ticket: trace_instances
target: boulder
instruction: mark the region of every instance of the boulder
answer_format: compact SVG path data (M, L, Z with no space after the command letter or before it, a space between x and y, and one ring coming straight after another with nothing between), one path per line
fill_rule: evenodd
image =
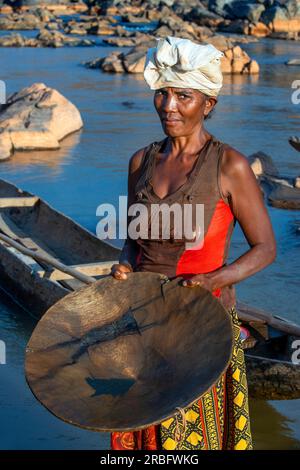
M111 35L115 34L115 29L113 25L108 21L104 20L100 20L87 30L87 33L94 35Z
M129 54L123 59L123 63L125 71L125 72L130 73L143 73L144 68L145 64L145 53L143 52L138 52L130 54Z
M27 13L19 15L14 14L6 16L7 17L0 18L0 30L32 30L41 27L42 23L41 19L35 15Z
M218 31L225 33L244 35L248 34L249 28L249 23L244 20L240 19L236 19L232 21L226 20L222 22L218 25Z
M153 31L153 35L157 37L175 36L192 40L197 41L202 41L206 38L212 35L212 33L210 29L204 26L200 26L194 23L189 22L183 20L175 15L171 16L172 17L162 18L159 22L158 27Z
M206 42L213 44L216 47L224 52L224 56L221 60L221 66L223 74L259 74L259 66L256 61L251 59L247 53L239 46L233 46L229 38L220 37L223 38L222 42L214 40L214 38L209 38ZM215 38L219 38L216 35Z
M259 65L257 61L252 59L249 64L247 64L245 72L249 73L250 75L257 74L258 74L260 70Z
M286 178L279 176L279 173L271 157L263 152L258 152L248 157L249 162L254 173L263 191L267 197L268 203L274 207L285 209L300 209L300 190L297 184L297 178Z
M122 56L122 61L124 69L124 72L131 73L143 73L145 63L146 55L147 50L151 47L154 47L158 42L154 39L143 43L131 49L128 53L124 53Z
M132 24L139 23L146 23L150 22L149 18L145 15L145 13L141 16L132 15L131 13L128 13L122 16L122 22L129 23L134 23Z
M13 12L13 11L12 7L7 5L3 5L3 3L1 3L0 6L0 14L6 15L14 13Z
M233 43L229 37L223 35L217 34L208 38L205 42L211 44L218 49L223 52L233 47Z
M109 56L108 56L97 61L92 61L92 68L96 68L96 66L99 66L104 72L113 73L124 73L125 71L124 65L123 62L123 53L112 52ZM89 62L85 64L89 67Z
M172 30L167 26L165 25L161 25L163 26L159 26L154 32L155 36L159 37L164 38L168 36L173 36L174 34Z
M178 16L174 14L173 15L164 17L161 18L157 27L166 26L173 32L178 31L182 29L186 29L189 25L189 23L185 21Z
M51 30L56 30L56 31L60 29L60 25L59 27L58 23L52 22L46 25L46 29Z
M20 33L15 33L5 36L0 36L0 46L3 47L54 47L55 48L67 46L94 46L94 42L88 39L72 37L68 37L59 31L53 30L55 31L49 30L44 29L39 32L35 38L31 38L23 37Z
M275 177L279 176L279 173L277 168L274 163L272 158L268 155L263 152L260 151L253 154L248 157L249 162L252 169L256 177L262 176L262 175Z
M102 67L102 64L104 59L102 58L97 58L87 61L85 61L81 62L81 64L88 68L93 69L97 69Z
M120 25L116 25L115 30L115 32L116 36L121 37L133 37L138 32L132 31L130 31L126 29L122 26Z
M13 152L13 145L10 136L9 132L4 131L0 129L0 161L8 159L12 154Z
M182 17L189 13L192 9L197 8L204 8L202 4L204 3L199 1L201 0L177 0L173 3L172 7L172 11L173 11L178 15Z
M263 4L246 2L244 1L234 1L229 4L228 9L232 17L243 19L247 19L251 22L255 23L259 20L261 15L265 9L265 7Z
M273 29L274 33L285 33L287 39L298 39L297 33L299 33L300 31L300 17L296 18L294 18L286 21L280 20L274 20L271 24L271 28Z
M87 35L87 30L91 28L91 22L79 21L72 20L65 23L65 21L61 27L64 31L66 34L83 35ZM49 28L47 24L46 30L47 29L59 29L57 28ZM50 22L49 26L52 24Z
M294 183L294 187L298 189L300 189L300 176L299 176L295 178Z
M272 189L268 197L268 202L274 207L283 209L296 210L300 210L300 189L297 187L293 187L292 185L288 185L280 183L274 184L271 185Z
M49 10L44 8L38 7L34 9L30 9L29 12L30 13L34 15L40 19L40 21L44 22L55 21L57 20L56 16Z
M38 46L38 42L36 40L32 39L28 39L22 36L21 34L17 33L13 33L13 34L2 36L0 38L0 47L22 47L26 46L30 43L32 47L36 47Z
M55 31L43 29L39 31L39 32L36 38L40 47L53 47L55 48L67 46L93 46L95 42L87 39L81 39L74 37L69 37L59 31Z
M223 21L223 18L219 15L215 13L212 11L210 11L202 6L198 6L193 8L188 13L184 15L184 19L187 21L192 21L199 25L209 26L214 27L218 25L219 23Z
M266 9L264 13L262 14L261 19L265 24L268 24L276 20L286 21L290 18L288 18L287 10L278 5L274 5L267 9Z
M299 59L295 58L294 59L290 59L290 60L286 62L286 65L299 66L300 66L300 57Z
M300 17L300 1L298 0L288 0L284 5L288 13L290 18Z
M87 34L86 30L80 27L74 27L72 28L67 28L63 31L67 34L74 35L80 36L79 35L83 36ZM52 28L52 26L50 29L56 30L57 29L56 27Z
M270 35L271 31L268 26L263 23L259 21L255 24L250 24L248 28L248 34L249 34L256 37L265 37Z
M224 0L209 0L208 5L208 9L223 17L229 17L227 10L228 6L232 3L232 1Z
M8 97L6 104L0 106L0 159L9 158L15 150L56 149L60 147L60 141L68 135L82 128L83 124L79 111L74 105L56 90L48 87L42 83L36 83Z
M261 17L261 21L266 24L269 28L275 35L274 37L281 37L276 35L276 34L284 33L283 37L289 38L289 35L300 32L300 14L298 10L297 14L290 13L289 10L278 5L273 5L264 12ZM291 8L290 6L290 11L292 11Z
M112 46L123 47L133 47L141 43L149 41L149 35L144 34L142 33L136 32L136 34L131 37L112 37L104 39L103 42Z

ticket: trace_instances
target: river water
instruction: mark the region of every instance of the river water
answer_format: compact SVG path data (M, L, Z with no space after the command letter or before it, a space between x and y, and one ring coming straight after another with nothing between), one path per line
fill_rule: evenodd
M8 95L35 82L41 82L60 91L80 109L85 127L79 132L66 138L62 143L61 149L56 151L18 152L8 161L0 163L0 177L8 180L20 187L40 196L56 208L65 213L94 233L97 224L96 209L100 203L107 202L117 204L119 195L126 195L126 177L128 160L135 150L163 136L158 119L152 106L152 93L146 88L142 77L104 74L97 70L86 69L81 62L103 56L115 48L98 46L90 48L85 47L52 49L32 48L0 48L0 79L5 81ZM271 155L283 177L299 175L299 154L288 145L289 135L299 135L300 105L291 104L292 82L300 78L300 67L287 67L284 61L297 56L299 45L294 41L266 40L242 46L262 65L259 77L226 76L223 92L214 115L207 123L208 130L221 140L226 141L246 155L261 151ZM109 434L85 431L59 421L37 403L25 383L23 370L24 348L34 327L34 321L2 293L0 299L0 339L6 343L7 365L0 365L0 449L109 449ZM278 254L276 263L237 286L238 299L300 323L299 306L299 256L300 234L297 228L300 220L299 212L269 208L278 246ZM251 400L250 405L255 449L300 449L300 400L267 402ZM233 235L229 261L239 256L248 247L238 226Z

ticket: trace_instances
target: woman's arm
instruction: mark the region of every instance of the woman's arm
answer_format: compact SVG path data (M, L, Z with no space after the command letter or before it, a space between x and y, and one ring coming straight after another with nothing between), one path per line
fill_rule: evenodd
M201 285L212 291L218 288L230 287L233 284L237 283L261 270L273 262L276 256L276 244L274 235L269 216L265 206L263 196L254 174L248 162L247 158L234 149L229 147L224 153L221 168L221 184L224 196L229 197L232 211L239 223L248 242L250 249L235 261L229 265L207 274L194 276L191 280L186 281L185 285L191 287L194 285Z
M111 274L117 279L127 279L126 272L132 272L135 267L135 262L137 254L138 247L136 241L131 239L127 238L123 246L119 259L119 263L112 266L111 270ZM145 149L143 148L134 153L130 159L129 163L128 174L128 203L127 210L130 205L134 203L134 190L139 177L139 172L141 164ZM128 216L127 223L127 227L130 221L130 220Z

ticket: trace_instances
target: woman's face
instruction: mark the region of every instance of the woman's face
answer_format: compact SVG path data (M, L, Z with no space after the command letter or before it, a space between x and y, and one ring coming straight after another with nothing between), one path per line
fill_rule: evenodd
M154 96L154 104L161 121L163 129L166 135L173 136L183 136L192 134L197 128L201 127L204 119L213 108L217 101L215 98L206 96L200 91L189 88L178 88L166 87L155 91Z

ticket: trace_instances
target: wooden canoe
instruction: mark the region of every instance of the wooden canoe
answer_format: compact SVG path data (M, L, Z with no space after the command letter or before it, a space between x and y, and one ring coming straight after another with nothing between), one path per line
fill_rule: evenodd
M0 231L25 247L40 253L44 253L50 255L66 265L72 266L84 273L97 277L108 274L113 261L118 258L119 250L104 242L63 214L55 210L45 202L39 198L19 189L10 183L0 179ZM49 265L38 263L31 258L22 254L4 242L0 241L0 283L2 287L11 297L32 314L39 317L58 300L73 290L84 285L62 272L55 270Z
M37 197L16 187L10 183L0 179L0 232L10 237L29 249L50 255L66 265L71 266L90 276L98 278L109 274L111 265L118 259L119 250L107 243L100 240L94 235ZM300 398L300 365L293 364L292 357L294 352L293 341L300 339L300 327L288 321L238 302L237 307L240 320L250 333L249 338L244 342L249 390L251 397L267 399L283 399ZM0 240L0 285L9 295L25 309L38 318L57 301L71 291L83 287L83 283L44 263L38 263L30 257L21 254L14 248Z

